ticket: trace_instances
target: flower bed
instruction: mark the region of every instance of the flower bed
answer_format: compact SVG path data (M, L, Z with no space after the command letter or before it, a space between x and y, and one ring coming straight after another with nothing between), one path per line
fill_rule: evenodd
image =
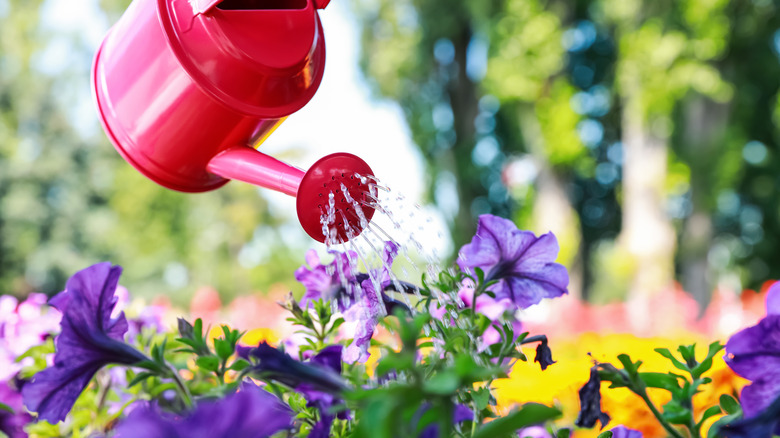
M129 319L121 309L127 302L126 292L118 284L122 269L105 262L75 273L62 292L45 304L37 294L20 304L4 296L0 302L0 371L0 430L10 436L223 437L496 437L500 436L563 437L573 436L626 437L692 436L769 437L780 429L780 381L776 373L780 331L780 286L774 285L767 294L767 315L759 323L732 336L725 346L690 333L674 337L638 338L630 335L586 333L552 339L523 327L520 310L567 294L568 274L555 260L558 250L556 237L518 230L508 221L485 214L472 241L461 249L458 266L416 285L398 280L389 268L400 248L390 241L384 246L382 266L359 272L350 253L333 253L334 260L324 265L312 252L295 276L307 289L300 301L288 296L282 304L296 331L292 334L257 328L245 334L225 325L209 330L202 320L179 319L175 333L165 329L161 307L144 307Z

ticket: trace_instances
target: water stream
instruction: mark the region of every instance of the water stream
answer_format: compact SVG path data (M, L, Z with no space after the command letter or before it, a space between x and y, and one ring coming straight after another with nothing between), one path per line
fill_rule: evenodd
M441 270L441 261L431 239L443 239L442 232L435 229L433 218L426 214L422 207L410 201L403 195L384 185L376 177L354 174L367 189L359 193L350 193L349 188L342 183L340 189L329 193L326 211L319 217L327 249L345 254L352 272L364 272L368 274L373 290L368 292L358 285L348 285L349 279L341 259L336 257L338 276L343 286L355 288L355 300L361 300L367 292L376 293L375 299L382 303L381 293L384 286L387 295L413 309L421 297L419 290L411 290L403 284L420 284L423 272L430 278L435 278ZM398 249L393 266L386 266L385 254L388 242L394 243ZM344 210L339 209L336 204L336 196L352 206ZM344 223L342 237L345 233L349 240L343 242L337 227ZM374 211L373 217L366 215L370 210Z

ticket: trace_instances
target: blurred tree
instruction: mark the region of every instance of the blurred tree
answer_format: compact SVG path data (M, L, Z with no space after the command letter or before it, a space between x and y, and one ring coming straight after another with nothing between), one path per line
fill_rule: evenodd
M722 56L729 27L724 8L727 2L722 0L648 1L630 0L617 3L601 0L593 10L593 18L599 25L612 28L618 48L615 69L615 90L620 98L622 143L624 149L622 198L623 220L619 241L626 253L635 260L635 271L629 292L635 297L645 296L669 286L673 280L676 233L668 214L667 201L669 194L681 194L687 191L687 180L680 186L668 186L680 182L669 179L669 145L674 126L672 116L678 102L690 92L696 92L724 102L731 97L731 89L722 79L712 62Z
M196 195L173 192L153 184L120 158L98 126L87 86L93 48L81 33L65 34L42 28L41 18L51 2L11 0L0 4L0 293L24 293L34 290L50 293L60 291L69 275L96 261L109 260L127 268L122 280L133 292L148 296L171 292L180 300L197 287L209 285L230 296L259 289L266 290L274 283L285 282L293 286L292 274L308 241L301 230L284 228L287 220L272 210L254 187L234 182L217 191ZM128 2L123 0L108 0L101 2L113 21L117 19ZM65 49L68 62L56 72L47 67L47 58ZM78 109L86 106L90 110L85 117Z
M497 107L484 99L477 87L479 62L474 52L479 50L480 39L479 30L487 28L487 21L502 5L501 1L472 0L455 2L442 2L422 0L354 0L364 25L362 66L379 94L399 101L409 123L414 141L419 146L428 165L430 193L440 205L448 205L454 245L459 247L472 235L475 227L474 213L492 211L510 215L509 198L500 178L500 171L484 172L474 166L471 156L479 134L475 121L482 113L490 124Z
M601 273L585 276L584 282L604 297L645 296L672 285L676 264L685 286L704 304L715 281L737 271L747 283L778 271L778 232L776 140L778 63L780 40L775 3L767 0L597 1L494 0L451 3L428 0L354 0L364 26L362 66L379 95L398 100L431 171L430 192L440 205L449 205L446 194L457 193L457 209L451 209L453 239L458 245L469 238L476 214L487 212L509 216L540 231L552 227L562 239L562 259L571 266L579 259ZM582 255L564 245L581 240Z
M415 141L422 150L430 171L430 192L439 205L452 205L451 199L458 200L450 212L452 238L457 247L471 239L478 214L489 213L512 217L516 200L535 207L531 216L520 214L517 220L539 232L555 231L562 246L562 261L573 268L579 252L580 233L576 214L571 206L565 185L570 169L584 154L584 148L575 131L580 118L568 105L574 90L561 74L564 63L564 51L560 44L562 24L557 14L546 10L548 1L503 0L463 2L356 0L358 13L364 24L362 66L379 94L398 100L404 110ZM515 193L513 198L507 191L507 159L528 152L532 158L531 168L537 170L536 192ZM580 289L578 270L573 269L573 292ZM564 10L563 1L557 9Z

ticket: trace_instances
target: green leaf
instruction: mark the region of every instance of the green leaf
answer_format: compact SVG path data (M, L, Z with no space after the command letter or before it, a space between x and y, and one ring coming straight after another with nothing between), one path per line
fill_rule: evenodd
M155 373L145 371L137 374L127 385L128 389L136 385L146 379L155 376Z
M55 352L54 342L46 342L46 343L39 345L34 346L30 348L21 355L16 358L15 361L16 363L20 362L24 359L30 357L36 358L51 354Z
M619 354L621 355L616 356L623 366L624 370L629 374L629 376L633 378L637 375L637 371L643 362L641 361L633 362L628 355L624 354Z
M722 394L719 399L719 404L723 411L730 415L737 414L741 414L742 410L741 406L735 398L730 395L726 394Z
M149 370L153 372L159 372L162 368L160 364L156 362L150 360L146 360L133 364L133 367L141 368Z
M200 368L209 371L216 372L219 367L219 359L214 356L201 356L196 359L196 365Z
M712 367L713 359L725 346L716 341L709 345L708 352L706 358L699 364L692 369L691 373L694 378L698 378Z
M237 371L241 371L249 367L251 364L247 361L241 358L239 358L233 362L229 368L230 370Z
M203 325L202 320L201 318L197 318L194 324L193 331L193 338L199 341L203 339Z
M472 399L476 406L478 411L484 410L488 405L490 398L490 389L483 387L478 389L471 392Z
M228 340L224 339L218 339L220 338L214 340L215 351L216 351L218 357L223 360L227 360L234 352L234 347Z
M455 393L460 386L461 380L457 374L451 370L444 370L423 383L423 390L430 394L441 395L447 395Z
M481 426L472 436L472 438L494 438L510 436L516 433L517 430L535 424L540 424L560 416L561 412L558 409L535 403L524 404L521 409L510 413L503 417L498 418Z
M671 424L682 425L689 424L692 417L692 413L691 410L681 405L678 401L673 399L663 406L663 410L662 417Z
M689 369L694 369L692 368L699 364L696 360L696 344L689 345L681 345L676 348L679 352Z
M737 414L732 414L724 416L719 419L712 424L707 434L707 438L716 438L719 436L720 428L724 426L741 417L741 412Z
M654 388L659 388L668 390L673 393L678 392L681 388L678 381L679 377L672 374L649 372L639 373L640 379L645 382L646 386Z
M601 433L596 437L599 438L612 438L613 436L613 432L609 431L606 431Z
M0 402L0 411L4 411L10 413L10 414L14 414L14 410L9 406Z
M571 434L571 430L567 428L566 428L558 430L556 437L557 438L569 438Z
M673 356L669 349L665 348L657 348L653 350L661 355L671 361L674 367L683 371L689 372L690 370L686 365Z
M468 354L458 355L455 359L455 371L459 377L465 377L469 376L473 369L477 368L478 366L472 356Z
M701 418L697 424L699 427L708 419L714 416L722 413L720 406L715 405L709 408L703 413Z
M407 352L402 351L397 353L393 352L384 357L377 365L375 372L377 376L383 376L392 371L400 372L405 371L413 367L415 358L414 355Z

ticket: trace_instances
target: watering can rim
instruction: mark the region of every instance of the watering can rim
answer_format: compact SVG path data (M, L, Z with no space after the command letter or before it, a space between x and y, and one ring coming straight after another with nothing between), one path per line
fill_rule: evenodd
M204 14L210 11L214 7L224 0L189 0L195 14ZM330 0L308 0L307 1L312 1L316 9L323 9L329 4Z
M174 8L177 0L156 0L157 7L164 36L170 48L181 66L194 81L201 90L225 106L235 111L251 117L276 118L287 116L301 109L313 96L323 78L324 70L323 66L314 69L314 74L311 79L311 85L299 102L271 108L263 106L259 106L243 101L218 87L199 69L195 62L189 55L189 50L185 47L185 43L187 31L179 29L175 23L176 19ZM325 50L322 24L314 11L316 29L312 50L320 60L316 61L324 64ZM193 5L197 2L209 3L215 6L223 0L185 0L181 3ZM312 0L307 0L307 8L311 8ZM198 14L192 16L193 21Z

